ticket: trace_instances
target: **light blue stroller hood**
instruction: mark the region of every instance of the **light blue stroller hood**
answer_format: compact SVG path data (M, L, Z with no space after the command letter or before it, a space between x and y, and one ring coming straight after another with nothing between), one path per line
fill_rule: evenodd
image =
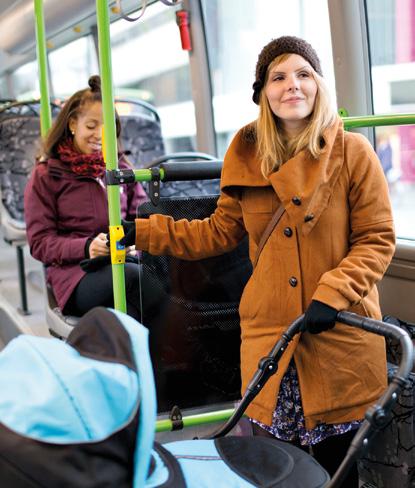
M8 374L0 374L0 422L12 431L35 440L63 445L73 443L98 442L107 438L130 423L140 407L135 454L134 488L143 488L149 467L156 419L156 395L148 344L148 330L126 314L111 309L129 335L137 371L119 362L103 361L82 355L73 347L57 339L22 335L11 341L0 355L0 370Z

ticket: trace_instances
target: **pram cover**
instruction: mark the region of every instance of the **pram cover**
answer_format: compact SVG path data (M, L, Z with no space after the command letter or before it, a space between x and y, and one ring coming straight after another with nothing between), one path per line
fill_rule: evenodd
M150 487L245 488L255 486L280 487L321 487L329 480L328 475L311 456L292 446L263 438L246 438L224 437L219 439L176 442L164 445L153 444L156 413L155 389L148 347L148 330L124 313L98 307L84 316L69 337L67 343L52 339L22 335L10 342L0 355L0 486L17 488L38 487L66 487L89 488L96 487L139 488Z

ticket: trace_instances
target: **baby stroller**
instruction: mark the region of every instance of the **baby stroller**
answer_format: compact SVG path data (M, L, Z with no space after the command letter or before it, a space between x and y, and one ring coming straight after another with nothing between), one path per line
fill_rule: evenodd
M407 334L395 326L343 312L339 313L338 321L399 340L402 348L401 363L389 386L377 405L369 411L342 465L332 480L311 456L291 445L261 437L224 437L241 416L247 405L276 370L278 361L288 344L301 326L301 317L292 324L267 357L260 360L260 365L233 417L210 439L175 442L163 445L154 443L154 425L156 417L156 402L153 376L148 349L148 331L129 316L112 310L96 308L84 316L65 343L58 340L22 335L10 342L0 355L0 486L17 488L54 487L180 488L189 487L205 488L291 487L336 487L375 430L381 426L412 368L412 344Z

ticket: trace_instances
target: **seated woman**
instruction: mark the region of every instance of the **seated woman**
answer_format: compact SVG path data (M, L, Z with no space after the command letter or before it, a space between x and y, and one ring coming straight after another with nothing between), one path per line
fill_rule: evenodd
M112 271L109 259L101 266L90 266L88 272L81 268L80 262L86 259L109 255L106 234L108 230L108 208L105 181L105 164L103 159L101 138L103 122L100 79L97 75L89 79L89 88L77 92L69 98L53 124L44 142L42 156L35 167L25 191L25 215L28 239L32 256L45 264L47 268L47 278L52 287L58 304L64 314L82 315L95 306L113 306ZM126 263L125 269L127 312L136 319L140 319L139 294L139 270L136 263ZM148 199L140 184L120 185L121 197L121 218L134 218L137 206ZM120 168L132 167L122 155L118 163ZM117 115L117 138L120 134L120 123Z

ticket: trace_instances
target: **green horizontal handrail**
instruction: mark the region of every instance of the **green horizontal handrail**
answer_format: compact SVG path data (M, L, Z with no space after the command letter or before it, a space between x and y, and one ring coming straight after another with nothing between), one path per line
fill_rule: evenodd
M228 420L234 412L234 409L226 409L224 410L216 411L199 414L190 415L182 418L183 428L218 422L222 422ZM156 432L164 432L173 430L173 422L169 419L164 419L156 421Z
M365 127L390 126L401 125L408 125L415 124L415 114L398 114L394 115L373 115L363 116L343 117L344 127L347 129Z
M346 129L366 127L389 126L409 125L414 124L415 126L415 114L398 114L394 115L377 115L357 116L349 117L351 116L342 117L343 122ZM152 172L148 169L136 169L134 172L136 182L148 182L152 180ZM160 179L164 180L164 172L163 168L160 168Z
M147 169L135 169L134 171L135 181L138 182L147 182L152 181L152 175L151 170ZM164 171L161 167L160 170L160 179L163 180L164 178Z

